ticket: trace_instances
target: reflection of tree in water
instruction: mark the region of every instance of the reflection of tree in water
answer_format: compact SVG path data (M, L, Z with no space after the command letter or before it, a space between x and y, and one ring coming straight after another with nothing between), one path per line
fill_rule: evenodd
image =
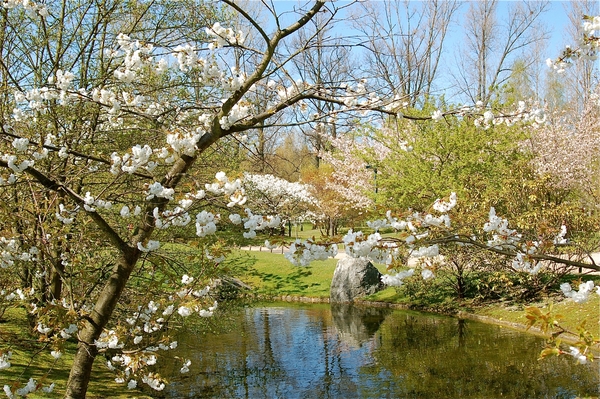
M178 356L192 359L190 375L180 376L176 364L172 369L174 384L168 387L171 391L167 396L173 398L187 397L230 398L270 398L274 397L291 398L354 398L357 387L355 381L355 358L348 360L349 352L340 349L340 344L332 326L329 308L325 305L321 307L313 306L308 310L287 308L251 309L239 321L239 327L234 331L213 336L184 336L180 341L180 348L186 353Z
M535 360L543 345L543 339L494 326L458 319L399 312L386 319L379 331L380 347L373 353L376 363L360 370L369 375L389 375L390 386L383 391L391 390L402 397L521 397L525 398L542 397L573 397L579 395L597 394L598 385L597 368L574 367L572 359L555 358L539 362ZM582 384L573 384L573 379L580 379Z
M571 397L597 394L597 368L574 367L572 360L563 358L540 362L535 360L542 345L542 339L474 322L409 312L390 311L386 309L334 308L331 314L328 305L298 306L249 309L236 320L233 331L219 334L191 334L181 337L175 355L192 360L190 374L180 375L181 360L173 362L172 370L160 371L174 383L168 386L167 397L176 398L354 398L391 397L395 398L518 397ZM342 335L362 344L357 347L340 340Z

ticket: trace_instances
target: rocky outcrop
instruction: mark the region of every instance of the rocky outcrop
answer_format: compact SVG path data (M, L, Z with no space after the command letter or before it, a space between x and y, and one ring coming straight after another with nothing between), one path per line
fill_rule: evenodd
M344 258L339 260L333 275L330 291L330 301L341 303L353 302L355 298L359 298L364 296L373 294L384 288L381 279L381 273L375 268L371 262L366 259L354 258Z

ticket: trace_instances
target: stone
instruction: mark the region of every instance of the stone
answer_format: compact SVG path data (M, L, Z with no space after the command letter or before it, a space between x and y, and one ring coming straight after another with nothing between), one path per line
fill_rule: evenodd
M381 281L381 274L373 265L369 260L360 258L351 258L350 257L339 260L335 270L331 284L330 293L330 302L347 303L352 302L357 298L373 294L383 289L384 285Z

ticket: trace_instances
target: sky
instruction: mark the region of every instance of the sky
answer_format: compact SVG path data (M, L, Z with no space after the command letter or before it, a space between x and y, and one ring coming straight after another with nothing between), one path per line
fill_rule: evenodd
M566 44L570 44L570 39L565 31L570 22L567 13L571 1L550 1L549 5L549 9L543 16L543 21L550 32L551 37L546 47L541 61L543 62L548 58L557 58ZM456 57L455 55L464 40L464 33L456 23L447 36L446 43L444 46L446 53L444 56L448 58L442 63L447 67L445 72L449 77L452 72L452 68L457 68L454 64ZM289 11L299 6L299 4L312 4L312 1L305 0L301 1L295 0L277 0L273 1L278 11ZM448 77L443 77L438 84L438 94L444 93L447 99L451 97L450 88L452 79ZM500 0L498 11L499 12L498 19L501 21L506 14L508 7L516 2L531 1L529 0ZM468 8L468 1L464 1L457 14L455 15L456 21L460 22L464 14ZM337 28L346 36L349 32L347 26L346 28ZM349 1L339 0L334 3L339 7ZM284 22L290 22L294 14L289 14L290 19ZM412 0L412 3L418 3L419 0ZM546 68L545 64L540 66L541 69ZM383 1L381 0L364 0L367 1ZM600 4L599 0L596 4Z

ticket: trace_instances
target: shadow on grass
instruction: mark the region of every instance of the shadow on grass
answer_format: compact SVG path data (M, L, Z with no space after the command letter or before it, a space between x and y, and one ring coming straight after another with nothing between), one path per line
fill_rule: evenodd
M308 268L297 268L289 274L285 275L265 272L261 272L257 270L252 270L251 275L256 277L263 281L265 287L263 288L269 291L269 292L274 291L289 293L302 293L311 286L318 285L316 284L308 285L303 279L312 275L312 271Z

